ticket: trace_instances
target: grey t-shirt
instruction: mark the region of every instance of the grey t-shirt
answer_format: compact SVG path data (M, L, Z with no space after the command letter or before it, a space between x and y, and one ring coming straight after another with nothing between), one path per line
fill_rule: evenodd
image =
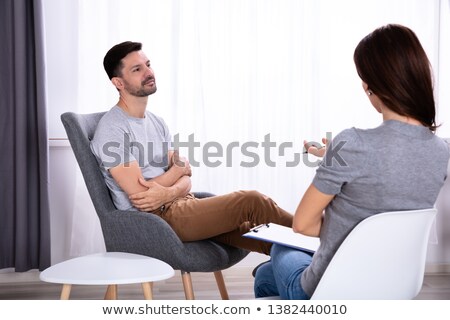
M144 179L150 179L156 177L164 173L167 168L168 163L167 154L171 147L171 136L167 126L162 118L158 117L147 110L144 118L136 118L129 115L116 105L102 117L97 127L94 137L91 142L91 149L98 162L107 185L111 193L115 205L118 209L125 210L136 210L130 202L127 194L123 191L110 174L109 169L135 160L139 163Z
M398 121L391 120L383 122L378 128L365 130L353 128L345 130L336 136L327 150L326 154L313 179L314 186L321 192L335 196L326 209L320 235L321 245L314 255L311 265L303 272L301 280L302 287L309 296L311 296L330 261L344 239L359 222L372 215L388 211L421 209L433 207L446 177L449 154L449 148L446 142L436 136L428 129L422 126L411 125ZM380 230L381 238L384 230Z

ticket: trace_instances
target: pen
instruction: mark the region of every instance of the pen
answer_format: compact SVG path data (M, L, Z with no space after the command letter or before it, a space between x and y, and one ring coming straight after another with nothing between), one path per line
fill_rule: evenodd
M262 224L257 226L250 229L250 231L254 232L258 232L259 229L265 226L265 227L269 227L269 225L267 222L266 224Z
M315 146L319 151L321 149L325 146ZM308 154L308 152L306 148L305 147L306 150L302 153L304 154ZM308 146L308 150L309 148L311 146ZM312 146L314 146L313 144Z

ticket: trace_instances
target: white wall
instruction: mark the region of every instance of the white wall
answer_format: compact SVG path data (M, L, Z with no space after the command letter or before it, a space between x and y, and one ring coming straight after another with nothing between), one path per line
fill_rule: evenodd
M72 58L72 52L77 52L78 42L78 29L73 27L75 24L76 15L70 13L78 11L78 1L56 0L45 0L43 3L43 9L46 46L45 46L47 77L47 95L49 131L47 135L51 138L66 138L65 132L59 117L64 111L71 111L75 109L78 103L77 94L77 75L79 71L78 61Z
M50 140L50 152L49 163L50 167L49 180L49 184L51 224L51 262L54 264L71 258L70 254L72 225L72 220L74 204L75 184L76 168L77 164L72 151L67 142L59 143Z

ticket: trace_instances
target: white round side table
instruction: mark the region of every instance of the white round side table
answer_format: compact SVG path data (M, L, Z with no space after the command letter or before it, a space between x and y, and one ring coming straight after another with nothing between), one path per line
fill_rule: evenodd
M79 257L62 262L54 265L41 272L40 276L40 280L47 282L64 284L63 286L60 298L63 300L69 299L71 288L73 284L80 285L109 285L104 299L117 299L117 284L126 284L141 283L143 290L145 299L152 300L152 282L167 279L173 276L174 272L173 268L166 263L157 259L141 255L119 252L106 252Z

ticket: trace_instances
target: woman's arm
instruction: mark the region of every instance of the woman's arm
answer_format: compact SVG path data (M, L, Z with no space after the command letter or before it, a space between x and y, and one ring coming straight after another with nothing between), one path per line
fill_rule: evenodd
M326 207L334 197L334 195L330 195L320 192L312 183L305 193L298 206L294 216L293 225L293 231L309 236L319 236L323 218L323 212Z

